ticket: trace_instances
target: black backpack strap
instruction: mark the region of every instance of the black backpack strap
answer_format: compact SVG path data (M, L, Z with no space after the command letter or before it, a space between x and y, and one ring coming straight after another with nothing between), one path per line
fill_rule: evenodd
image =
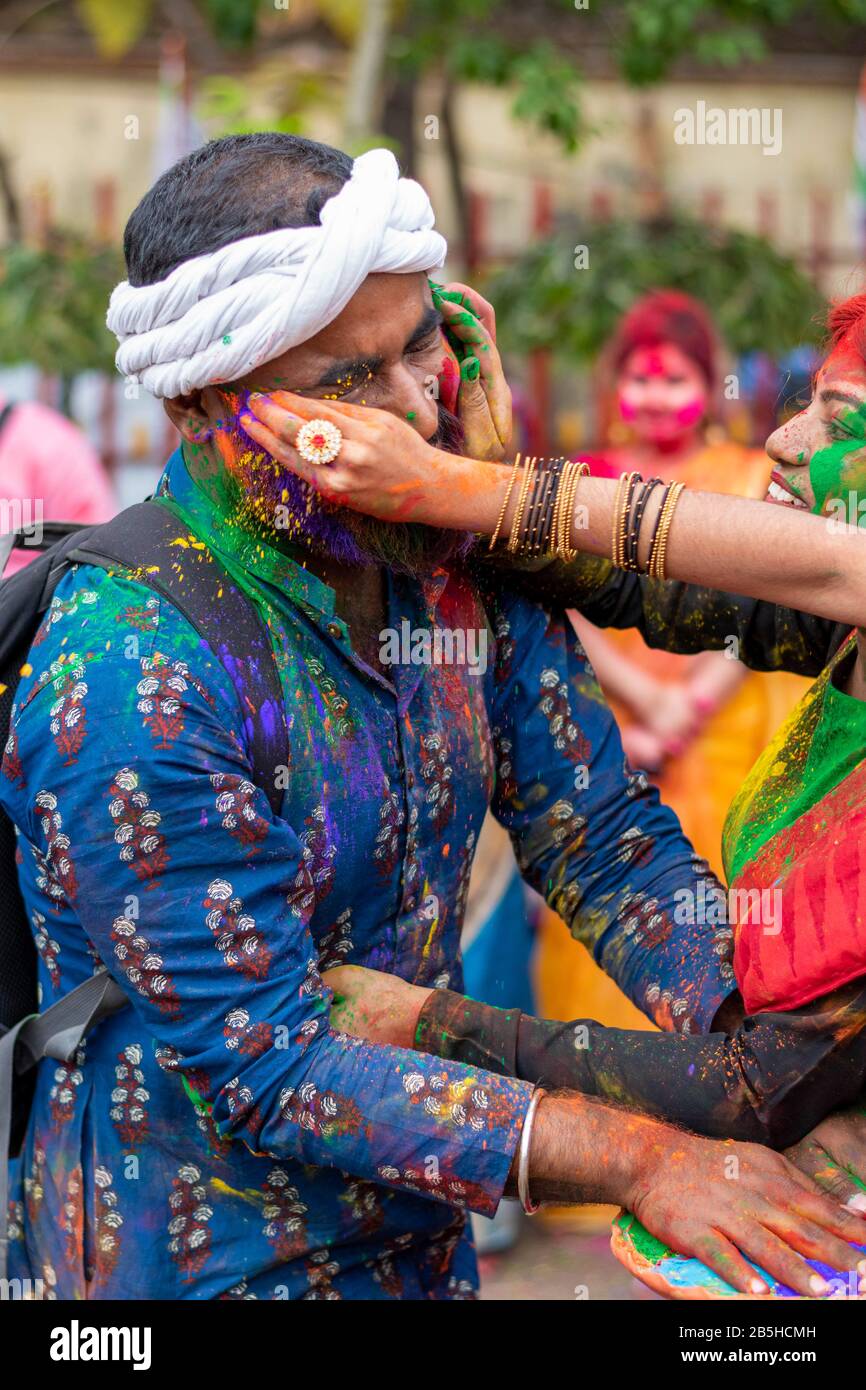
M21 1020L0 1037L0 1282L7 1279L9 1182L8 1156L12 1129L12 1113L15 1077L27 1071L47 1056L61 1062L70 1062L82 1040L100 1021L126 1007L128 1002L124 991L107 972L101 971L70 991L40 1014L30 1015Z
M203 543L205 548L191 547L189 525L161 501L147 501L130 507L106 524L93 529L67 553L67 561L133 571L132 577L162 595L184 615L225 667L238 696L249 741L254 781L265 791L275 814L279 814L282 792L277 786L277 768L288 765L288 737L283 694L268 631L253 602L235 583Z

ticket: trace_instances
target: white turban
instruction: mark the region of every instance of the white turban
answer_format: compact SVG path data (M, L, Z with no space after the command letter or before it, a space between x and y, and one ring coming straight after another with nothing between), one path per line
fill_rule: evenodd
M427 272L442 265L448 248L444 239L434 228L434 215L428 196L417 181L401 178L392 152L378 148L355 159L350 179L322 208L321 225L275 231L242 239L178 265L164 280L138 288L122 281L111 294L106 324L120 342L115 362L119 371L159 397L175 397L210 384L234 380L315 335L339 315L368 275L375 272Z

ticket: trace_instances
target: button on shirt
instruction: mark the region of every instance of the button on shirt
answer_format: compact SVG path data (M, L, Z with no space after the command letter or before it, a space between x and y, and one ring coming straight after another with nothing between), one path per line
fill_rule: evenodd
M732 985L724 940L709 927L678 924L674 895L705 872L646 779L626 768L618 734L581 649L564 620L510 594L482 595L465 575L439 571L422 582L391 574L387 604L392 632L486 632L487 662L398 661L387 679L357 657L328 587L283 553L234 523L191 477L180 450L169 461L159 489L179 514L178 554L202 537L268 622L285 699L289 746L280 816L252 780L243 701L223 666L172 604L124 574L80 566L62 578L19 688L0 784L0 799L19 826L21 888L37 946L43 1006L104 966L126 988L131 1006L95 1029L71 1064L42 1063L26 1143L15 1174L10 1275L42 1279L48 1292L64 1298L471 1297L477 1277L463 1212L495 1212L514 1156L531 1091L525 1083L398 1048L376 1046L332 1030L322 970L349 962L460 990L459 937L474 846L488 803L510 829L522 867L636 1002L679 1029L704 1030Z

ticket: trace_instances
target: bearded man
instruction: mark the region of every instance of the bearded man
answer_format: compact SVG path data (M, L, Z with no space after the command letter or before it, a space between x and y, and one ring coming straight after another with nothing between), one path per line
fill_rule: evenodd
M770 1271L802 1287L807 1271L796 1250L843 1264L859 1226L761 1146L723 1146L575 1094L542 1095L524 1082L334 1031L322 970L352 961L425 985L460 987L459 931L475 842L488 805L509 829L527 878L556 900L630 997L683 1030L707 1030L732 988L727 933L675 921L676 893L706 877L672 815L625 762L615 725L565 620L507 592L482 595L463 570L465 544L451 534L378 523L321 501L255 440L249 396L280 389L375 406L410 420L423 438L457 443L461 425L435 386L460 380L426 276L446 255L426 196L383 150L356 159L296 137L266 133L214 141L174 166L146 195L125 228L128 280L114 293L108 322L120 338L119 369L161 397L183 440L160 480L157 500L177 517L176 566L205 550L255 606L269 630L288 734L286 763L271 769L282 796L276 813L251 764L249 689L177 609L133 573L79 564L62 579L19 688L0 798L20 829L20 884L39 948L43 1004L106 967L132 1005L99 1024L70 1064L42 1063L16 1183L10 1274L38 1278L58 1298L460 1298L475 1293L476 1270L464 1212L493 1213L502 1196L639 1203L643 1223L755 1292L761 1282L733 1246L759 1252ZM482 382L464 381L456 402L472 452L502 450L506 394L492 353ZM489 635L490 662L385 664L383 633ZM340 441L313 429L307 449L325 459Z

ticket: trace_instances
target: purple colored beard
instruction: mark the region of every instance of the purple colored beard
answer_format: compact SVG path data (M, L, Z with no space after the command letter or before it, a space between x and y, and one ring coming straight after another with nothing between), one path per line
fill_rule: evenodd
M464 559L475 543L471 534L434 528L416 523L389 523L327 502L306 483L274 459L243 429L239 419L246 406L247 392L225 396L230 413L221 426L230 439L239 465L226 467L236 487L238 520L248 529L277 534L269 536L269 542L304 549L348 566L365 567L383 565L397 571L415 575ZM459 454L464 438L461 423L440 401L438 405L438 429L430 443L446 451Z

